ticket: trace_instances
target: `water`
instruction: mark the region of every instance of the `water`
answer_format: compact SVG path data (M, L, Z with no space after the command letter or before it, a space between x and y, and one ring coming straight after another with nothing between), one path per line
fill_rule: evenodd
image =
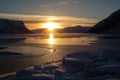
M56 34L51 33L47 34L35 34L9 35L0 35L0 46L3 47L8 47L5 49L0 49L0 52L14 52L24 54L22 55L0 55L0 75L16 71L16 70L24 68L28 68L35 65L40 64L42 64L46 62L58 60L62 59L65 55L70 53L81 52L85 51L86 52L90 52L94 55L96 55L100 53L102 48L116 48L120 49L120 35L114 35L116 34L111 35L107 34L107 35L98 34L94 34L76 33L62 33Z

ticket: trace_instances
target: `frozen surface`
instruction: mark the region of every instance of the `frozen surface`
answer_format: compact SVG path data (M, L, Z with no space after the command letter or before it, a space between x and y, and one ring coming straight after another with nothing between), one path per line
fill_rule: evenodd
M29 69L17 70L15 75L11 76L13 77L9 77L6 79L2 79L5 80L67 80L65 79L72 80L120 80L120 50L107 48L108 49L103 49L103 51L98 56L93 58L90 54L91 53L87 52L74 53L66 55L62 60L49 62L42 65L36 65L33 67Z

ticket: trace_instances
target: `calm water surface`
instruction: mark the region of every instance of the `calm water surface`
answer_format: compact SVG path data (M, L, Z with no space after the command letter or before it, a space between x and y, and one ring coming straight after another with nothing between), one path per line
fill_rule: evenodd
M116 48L120 49L120 35L114 35L116 34L111 35L107 34L108 35L94 34L74 33L62 33L56 34L51 33L47 34L38 34L12 35L0 35L0 46L3 47L9 47L5 49L0 49L0 52L15 52L23 54L24 55L18 55L10 56L0 55L0 75L8 73L13 72L19 69L26 68L33 66L33 65L42 64L46 62L58 60L62 59L66 54L77 52L82 52L84 51L93 53L94 55L100 53L102 48Z

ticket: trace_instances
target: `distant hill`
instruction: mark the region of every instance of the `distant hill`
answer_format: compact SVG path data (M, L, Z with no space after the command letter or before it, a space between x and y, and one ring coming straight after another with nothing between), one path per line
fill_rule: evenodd
M46 31L46 29L44 28L38 28L40 29L36 29L32 30L32 32L37 33L42 33Z
M92 33L101 33L114 34L120 34L120 8L119 10L113 13L107 18L101 21L94 26L95 27L89 28L91 29L87 32Z
M61 33L83 33L87 32L90 28L91 27L84 27L80 26L77 26L73 27L68 27L61 29L57 29L54 31ZM40 33L45 31L47 29L37 29L32 31L35 32Z
M62 28L63 32L74 33L84 33L88 31L90 27L84 27L80 26L77 26L73 27L67 27L63 29Z
M10 20L6 19L1 19L0 17L0 34L20 34L27 33L31 33L31 31L26 28L23 21Z

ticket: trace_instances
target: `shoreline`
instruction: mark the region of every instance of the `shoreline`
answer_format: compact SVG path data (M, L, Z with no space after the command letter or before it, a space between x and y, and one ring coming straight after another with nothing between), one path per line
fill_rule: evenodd
M23 69L15 71L17 72L11 77L6 78L9 80L16 79L42 79L57 80L68 79L73 80L73 79L94 80L103 79L101 80L110 79L114 79L119 80L120 78L120 74L119 76L120 70L119 60L120 56L120 50L116 49L107 48L102 50L102 53L98 54L98 56L94 57L89 54L92 54L88 52L72 53L67 55L61 60L44 63L43 65L36 65L28 69ZM5 80L7 79L2 79ZM97 69L97 73L96 71ZM115 75L112 75L113 74Z
M9 48L7 47L1 47L0 45L0 50L3 50Z
M33 44L23 44L25 45L21 44L23 45L20 44L18 45L12 45L15 46L29 46L27 45L32 46L33 45L33 47L39 47L37 48L41 47L39 48L43 47L44 48L56 50L56 52L51 54L45 55L44 56L35 58L35 57L32 58L32 63L34 64L28 63L27 62L29 61L27 60L31 61L31 59L26 58L28 59L24 58L26 59L25 62L22 62L23 64L24 65L19 65L19 68L18 66L16 70L14 66L14 69L13 67L14 71L12 70L11 72L11 70L7 72L9 73L13 72L17 70L22 68L23 69L33 66L37 64L43 64L47 62L56 60L61 59L66 55L70 53L79 52L87 51L92 53L93 53L93 56L94 55L97 55L95 53L100 53L98 52L102 50L99 48L101 48L99 44L99 46L95 46L97 47L93 49L93 46L91 45L88 46L84 45L78 45L80 46L76 45L74 46L70 45L72 46L68 45L62 46L61 45L59 46L55 45L50 47L49 45L44 45L46 46ZM16 59L14 60L21 64L21 61L22 60L16 60ZM14 61L13 60L9 62L11 63L12 62L12 64L14 64ZM74 50L74 48L77 49L74 51L73 49L72 51L72 47ZM23 66L26 65L25 63L27 63L27 66L28 67ZM41 59L43 61L37 61ZM106 48L104 47L102 46L102 48ZM46 58L49 57L49 59ZM8 65L10 65L13 66L11 64ZM67 50L62 50L65 49ZM7 62L6 60L5 63ZM75 51L77 50L79 51ZM95 52L94 53L92 52Z
M20 55L24 55L22 53L12 52L7 51L3 51L1 52L0 50L0 56L9 56Z

